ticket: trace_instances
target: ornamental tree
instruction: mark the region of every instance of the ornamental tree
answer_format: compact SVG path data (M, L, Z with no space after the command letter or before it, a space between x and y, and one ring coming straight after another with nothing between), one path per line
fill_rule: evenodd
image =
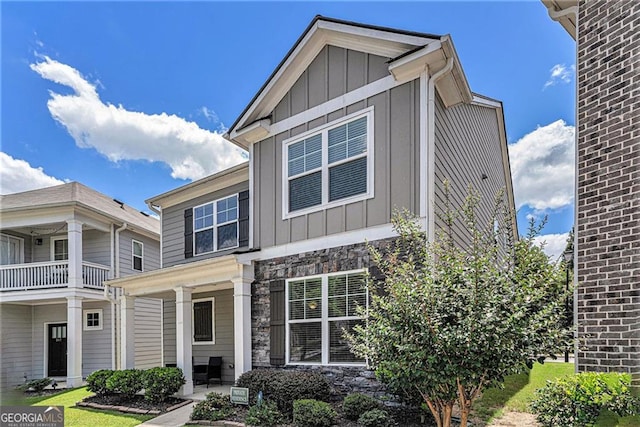
M501 385L506 375L521 372L538 360L555 353L566 345L567 336L563 320L565 291L560 278L562 271L550 262L540 247L533 243L534 228L526 236L513 243L513 231L509 222L510 214L500 194L496 199L492 217L483 225L478 218L480 199L471 189L460 212L454 212L447 206L441 215L444 225L435 242L429 242L416 219L405 212L394 214L392 222L399 237L385 250L368 247L373 261L384 279L376 286L372 286L369 308L360 307L360 313L366 320L346 335L355 353L366 359L380 381L386 384L391 391L409 398L419 398L428 406L439 427L450 427L454 405L459 408L462 427L466 426L472 404L484 388ZM463 224L468 234L465 246L454 243L454 224ZM500 219L501 225L496 227L495 219Z

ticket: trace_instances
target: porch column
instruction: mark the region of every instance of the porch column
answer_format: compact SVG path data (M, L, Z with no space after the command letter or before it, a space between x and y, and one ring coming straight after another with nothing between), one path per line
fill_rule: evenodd
M178 393L183 396L189 395L193 393L192 360L192 290L188 288L180 287L175 288L176 296L176 358L177 366L182 369L186 382Z
M77 220L73 219L67 221L68 247L68 287L82 287L83 283L82 274L82 255L83 251L82 244L82 227L83 223Z
M253 280L253 268L245 266L242 267L242 277L233 280L234 288L234 343L235 365L235 378L238 379L241 374L252 369L251 328L251 284Z
M135 312L134 308L135 304L135 297L132 297L124 295L120 297L120 308L121 314L120 318L121 322L121 333L120 348L121 354L120 369L133 369L135 366Z
M78 387L82 385L82 339L83 335L82 304L82 297L74 296L67 297L67 379L66 377L67 387Z

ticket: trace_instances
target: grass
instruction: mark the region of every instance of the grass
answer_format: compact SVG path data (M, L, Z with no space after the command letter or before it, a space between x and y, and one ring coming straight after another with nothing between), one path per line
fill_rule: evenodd
M27 398L21 398L21 404L44 406L64 406L65 427L84 427L89 426L112 427L133 427L154 417L153 416L124 414L113 411L99 411L82 408L76 408L75 404L85 398L93 394L84 387L63 392L50 396L43 396Z

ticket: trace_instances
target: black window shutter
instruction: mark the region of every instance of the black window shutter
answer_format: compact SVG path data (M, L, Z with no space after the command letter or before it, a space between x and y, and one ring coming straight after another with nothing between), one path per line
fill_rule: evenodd
M238 198L239 210L238 214L239 234L239 241L238 243L240 247L245 247L249 245L249 190L238 193Z
M284 365L285 361L285 280L276 280L270 282L270 364L277 366Z
M185 244L184 252L185 258L189 258L193 257L193 209L189 208L184 211L184 246Z

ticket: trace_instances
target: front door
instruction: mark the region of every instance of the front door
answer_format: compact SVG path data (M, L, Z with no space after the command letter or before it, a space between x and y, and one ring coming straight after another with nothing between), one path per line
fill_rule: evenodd
M62 323L58 324L48 324L48 376L67 376L67 327L66 323Z

